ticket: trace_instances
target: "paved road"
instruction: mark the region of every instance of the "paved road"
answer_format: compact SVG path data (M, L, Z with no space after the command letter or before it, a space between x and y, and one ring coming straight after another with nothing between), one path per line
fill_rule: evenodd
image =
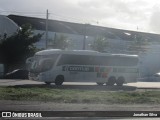
M0 106L1 104L0 110L6 110L4 111L10 110L27 111L27 110L31 111L159 111L160 109L160 105L152 104L117 104L110 104L112 105L106 104L99 104L81 103L56 103L52 102L38 101L24 101L0 100ZM3 106L5 107L2 107Z
M58 103L38 101L18 101L4 100L0 100L0 104L1 106L0 111L20 111L18 112L27 111L31 111L38 112L42 113L42 116L59 117L67 117L71 116L80 117L98 117L103 116L101 117L106 117L110 116L111 117L115 116L120 117L118 116L128 117L132 117L134 114L135 113L137 114L146 113L142 111L146 111L148 113L152 113L160 115L160 112L155 112L158 111L159 111L159 105L138 104L127 105L114 104L110 105L104 104L80 104L62 103ZM50 111L48 112L42 112L44 111ZM135 112L131 112L131 111L135 111Z
M23 85L44 85L44 83L42 82L33 81L29 80L18 80L4 79L0 79L0 86L8 86ZM160 89L160 82L138 82L136 83L129 83L124 85L126 86L130 86L140 88L156 88ZM69 82L64 82L63 86L64 85L65 86L69 85L67 86L73 86L77 85L84 86L96 86L96 83L81 83L79 82L75 83L71 82L73 83Z
M153 113L159 115L160 115L159 108L160 108L159 105L155 105L139 104L126 105L114 104L110 105L102 104L81 104L61 103L46 102L30 101L18 101L4 100L0 100L0 107L1 105L0 111L15 111L20 112L24 111L29 112L33 111L35 112L42 113L43 118L44 117L46 116L50 117L48 119L54 118L59 120L64 119L70 120L71 118L68 116L74 117L72 116L79 117L86 117L88 118L78 118L79 120L92 119L90 117L95 120L103 119L103 120L107 119L104 117L113 116L122 116L127 120L128 117L131 117L131 119L137 119L137 117L132 117L134 114L135 113L137 114L146 113L142 111L146 111L148 113ZM95 117L99 117L102 116L102 118L93 118ZM48 112L43 112L45 111L50 111ZM131 112L131 111L135 111L136 112ZM145 117L141 117L142 119ZM120 117L117 118L120 119ZM73 118L74 119L76 120L77 119ZM56 118L59 117L61 118ZM62 117L63 115L63 119Z

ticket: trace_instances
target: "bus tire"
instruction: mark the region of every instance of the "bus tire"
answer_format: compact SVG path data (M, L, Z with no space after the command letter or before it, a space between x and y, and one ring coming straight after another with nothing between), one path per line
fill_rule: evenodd
M97 86L98 85L102 86L104 83L97 82Z
M52 83L50 82L45 82L46 85L50 85Z
M124 81L125 83L125 78L122 76L118 77L118 78L116 82L117 86L123 86Z
M55 85L59 85L58 86L63 84L64 80L64 76L62 75L60 75L56 77L55 81Z
M116 77L112 76L108 78L108 83L107 81L106 85L113 86L116 82Z

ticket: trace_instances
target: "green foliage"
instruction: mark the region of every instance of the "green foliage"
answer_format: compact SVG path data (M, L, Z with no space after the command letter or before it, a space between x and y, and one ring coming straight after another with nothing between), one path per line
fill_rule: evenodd
M96 51L103 52L104 52L104 51L108 46L108 42L106 38L102 37L98 37L98 38L94 40L93 44L91 44L91 48Z
M140 34L136 34L134 37L133 41L134 39L134 41L129 48L129 50L131 50L139 52L145 52L147 50L148 40L146 37Z
M69 44L70 44L69 41L66 36L63 35L55 37L55 40L53 42L53 48L56 49L60 49L64 50L64 49L68 48Z
M99 104L156 104L154 105L160 104L160 92L155 90L149 91L120 91L112 92L114 91L103 90L103 92L98 90L87 90L68 88L70 89L58 88L58 89L53 87L43 86L28 86L30 87L22 86L10 86L8 87L0 87L0 100L23 100L34 101L32 100L39 101L50 101L58 103L80 103Z
M32 28L30 24L24 24L21 29L11 36L7 38L3 37L0 41L1 41L0 46L0 54L1 58L0 61L8 66L17 64L21 64L25 63L26 58L30 57L31 56L35 53L36 49L36 47L32 44L39 41L42 35L38 34L37 35L33 35L33 33Z
M135 36L135 40L134 40L137 45L146 45L148 40L145 38L145 36L138 34Z

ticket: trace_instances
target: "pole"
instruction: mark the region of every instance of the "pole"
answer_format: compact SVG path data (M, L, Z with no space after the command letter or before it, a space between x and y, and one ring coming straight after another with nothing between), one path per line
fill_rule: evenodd
M48 47L48 13L49 15L48 10L47 8L46 15L46 50Z
M83 50L85 50L86 40L86 24L84 24L84 33L83 46Z
M56 36L56 32L55 32L53 44L53 48L57 47L54 45L56 45L56 41L57 37Z

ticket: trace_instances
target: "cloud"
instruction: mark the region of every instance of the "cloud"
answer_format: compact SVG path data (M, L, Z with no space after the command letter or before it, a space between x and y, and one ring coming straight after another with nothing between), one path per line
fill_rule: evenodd
M91 0L86 2L85 1L81 1L79 2L79 6L83 8L86 12L88 14L95 17L95 19L99 20L100 21L106 21L106 22L111 20L116 21L118 21L118 24L123 23L121 24L128 23L126 24L130 23L133 24L138 23L138 22L143 20L146 19L145 12L145 7L142 6L147 4L143 1L139 2L136 0L132 0L128 1L124 0ZM115 19L117 20L112 20ZM112 23L115 24L117 23Z
M160 21L159 23L160 17L160 8L158 6L154 6L154 10L153 11L150 19L149 26L150 28L153 32L160 33Z
M136 30L137 26L139 26L139 29L145 31L157 31L158 33L160 26L158 20L160 18L159 14L160 10L158 9L159 5L160 2L156 0L106 0L13 0L15 1L7 0L0 0L0 8L7 11L12 11L7 14L13 14L16 12L12 12L14 11L18 11L22 13L17 13L22 15L40 17L45 18L46 9L48 9L50 14L49 13L49 18L51 19L55 19L73 22L85 23L96 24L97 20L99 23L99 25L109 27L124 29ZM44 14L33 14L39 12ZM157 5L156 9L155 11L155 5Z

